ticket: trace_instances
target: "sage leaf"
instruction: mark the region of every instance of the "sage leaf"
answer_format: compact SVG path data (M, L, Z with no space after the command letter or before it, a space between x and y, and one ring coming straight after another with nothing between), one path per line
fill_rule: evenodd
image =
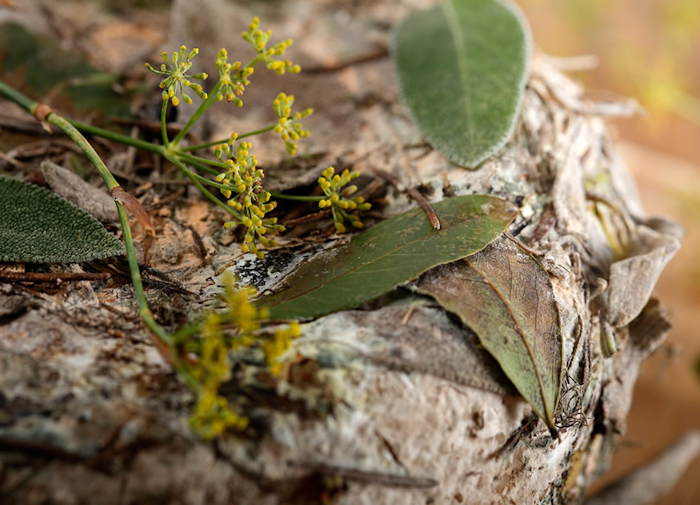
M61 197L41 187L0 175L0 262L34 262L38 263L55 262L79 262L123 254L124 250L123 244L113 235L108 232L94 217Z
M563 366L563 346L559 312L548 275L537 261L508 240L502 238L481 252L463 260L431 270L418 281L417 291L433 297L447 310L459 316L463 323L476 333L482 345L498 362L505 374L538 415L552 428L560 391Z
M526 21L515 5L494 0L450 0L432 9L413 13L399 26L393 42L393 52L403 100L416 124L425 138L440 152L456 164L472 168L477 166L504 146L515 128L529 71L530 53L530 32Z
M352 308L369 301L419 276L430 268L462 258L478 251L500 236L515 215L516 207L506 200L486 195L466 195L443 200L433 206L442 224L441 230L434 230L420 207L391 218L353 237L348 244L322 252L303 264L285 279L286 289L263 299L258 303L269 307L271 317L282 319L309 319L333 312Z

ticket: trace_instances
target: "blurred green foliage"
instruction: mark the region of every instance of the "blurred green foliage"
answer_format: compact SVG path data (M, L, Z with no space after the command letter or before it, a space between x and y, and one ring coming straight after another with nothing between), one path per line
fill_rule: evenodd
M78 51L70 51L62 48L59 41L50 37L33 34L18 24L9 23L0 26L0 74L22 84L22 88L33 96L52 95L58 93L70 99L78 111L85 110L96 110L101 111L108 116L113 115L127 116L131 113L128 98L120 96L114 92L113 87L122 77L118 74L101 72L84 59Z

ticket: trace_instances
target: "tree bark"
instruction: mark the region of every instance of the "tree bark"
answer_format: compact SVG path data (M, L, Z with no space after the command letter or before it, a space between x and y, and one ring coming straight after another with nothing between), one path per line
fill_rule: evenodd
M0 283L0 502L30 504L245 503L382 503L557 504L581 501L587 485L603 473L625 427L639 366L664 339L670 327L664 308L649 296L661 270L679 246L681 232L672 221L646 217L623 161L617 156L606 119L634 112L631 102L595 104L544 55L536 53L517 130L504 150L473 172L453 165L422 141L401 103L390 58L361 58L388 46L391 28L410 10L433 2L294 2L278 5L272 28L282 37L293 36L301 63L316 70L281 82L261 77L258 92L247 100L242 125L259 121L272 90L294 93L298 103L316 108L308 165L268 169L269 190L296 186L300 177L313 181L329 163L371 174L376 168L391 173L405 189L422 183L431 202L449 195L487 193L510 199L522 208L509 231L536 255L549 273L561 317L566 369L556 438L536 416L467 329L437 305L413 293L411 284L361 310L337 313L303 325L303 335L286 356L285 375L278 381L249 369L225 387L225 395L251 418L251 429L244 434L228 433L211 443L196 439L186 423L192 398L161 359L137 319L129 285L79 282L48 293L16 283ZM227 269L261 290L274 289L302 261L319 250L315 240L298 238L329 223L297 226L283 248L261 260L239 253L239 246L218 229L217 210L192 201L159 215L155 265L194 297L154 283L148 294L162 322L203 307L217 295L220 275ZM184 23L194 6L232 15L235 34L248 17L243 6L232 14L227 3L176 1L173 26L180 26L178 35L217 49L222 40ZM284 155L272 140L253 141L259 159L270 166ZM216 116L208 130L218 138L247 128L230 125L229 112ZM389 191L384 212L392 215L413 206L402 191ZM197 260L194 232L203 237L204 261ZM608 358L604 339L614 338L619 351Z

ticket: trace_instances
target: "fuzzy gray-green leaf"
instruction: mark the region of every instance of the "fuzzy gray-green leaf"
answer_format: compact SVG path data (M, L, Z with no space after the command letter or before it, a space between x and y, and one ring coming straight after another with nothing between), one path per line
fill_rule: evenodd
M530 36L529 27L517 7L494 0L450 0L429 10L413 13L400 26L394 39L394 57L398 72L403 100L424 137L439 151L452 161L462 166L475 167L502 148L513 132L518 116L528 75L530 55Z
M464 260L437 268L424 275L418 282L418 290L433 297L446 309L458 315L463 322L476 333L482 345L499 363L503 371L537 414L554 429L554 417L559 397L563 365L563 346L559 313L548 274L536 260L507 240L501 239L479 253Z
M433 206L443 226L438 232L431 226L422 209L415 209L387 220L353 237L350 243L321 253L303 264L291 275L284 279L289 288L261 300L261 304L269 306L272 318L293 319L309 319L340 310L352 308L369 301L418 276L431 268L475 253L500 236L515 215L516 207L506 200L486 195L466 195L442 200Z
M61 197L41 187L0 175L0 262L79 262L123 254L124 250L123 244L111 234L92 216Z

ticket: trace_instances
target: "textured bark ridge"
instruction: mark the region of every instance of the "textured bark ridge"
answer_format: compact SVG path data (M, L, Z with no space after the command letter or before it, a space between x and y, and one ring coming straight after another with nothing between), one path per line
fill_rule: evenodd
M411 9L431 3L415 2L285 2L279 6L277 33L295 37L302 64L317 69L284 82L284 90L317 109L310 150L314 151L306 178L333 163L369 173L376 168L391 173L407 186L423 182L432 202L453 194L489 193L510 199L522 208L510 231L546 269L560 316L564 351L563 387L555 419L560 428L556 438L532 411L470 331L431 299L418 294L412 283L360 310L333 314L303 325L303 335L287 355L282 379L274 379L248 365L226 387L227 398L251 418L251 428L244 435L230 434L206 444L189 432L187 417L192 398L163 362L138 322L130 288L82 282L45 295L0 283L0 503L131 504L141 503L224 504L320 503L334 498L339 504L568 503L580 500L586 487L602 473L625 426L639 366L661 342L670 328L663 306L649 296L661 270L680 245L680 231L673 222L645 216L630 177L611 140L604 117L630 114L629 103L594 104L545 56L537 53L516 132L504 151L472 172L455 166L424 144L399 101L391 60L382 58L333 71L323 67L367 54L388 43L391 27ZM306 248L272 252L262 262L240 254L205 213L197 223L207 261L188 263L191 228L176 219L157 218L158 242L153 262L182 285L179 293L153 281L148 294L158 318L168 321L174 310L195 310L217 295L219 277L227 268L262 290L271 289L320 246L290 236L290 245L306 244ZM387 213L401 212L413 204L400 193L389 194ZM269 180L283 188L298 168L271 170ZM282 154L264 140L257 145L261 161ZM193 7L176 1L176 26ZM228 136L227 117L210 127ZM606 358L613 338L619 352ZM232 20L248 19L242 7ZM256 110L254 95L243 110ZM281 86L264 80L260 86Z

